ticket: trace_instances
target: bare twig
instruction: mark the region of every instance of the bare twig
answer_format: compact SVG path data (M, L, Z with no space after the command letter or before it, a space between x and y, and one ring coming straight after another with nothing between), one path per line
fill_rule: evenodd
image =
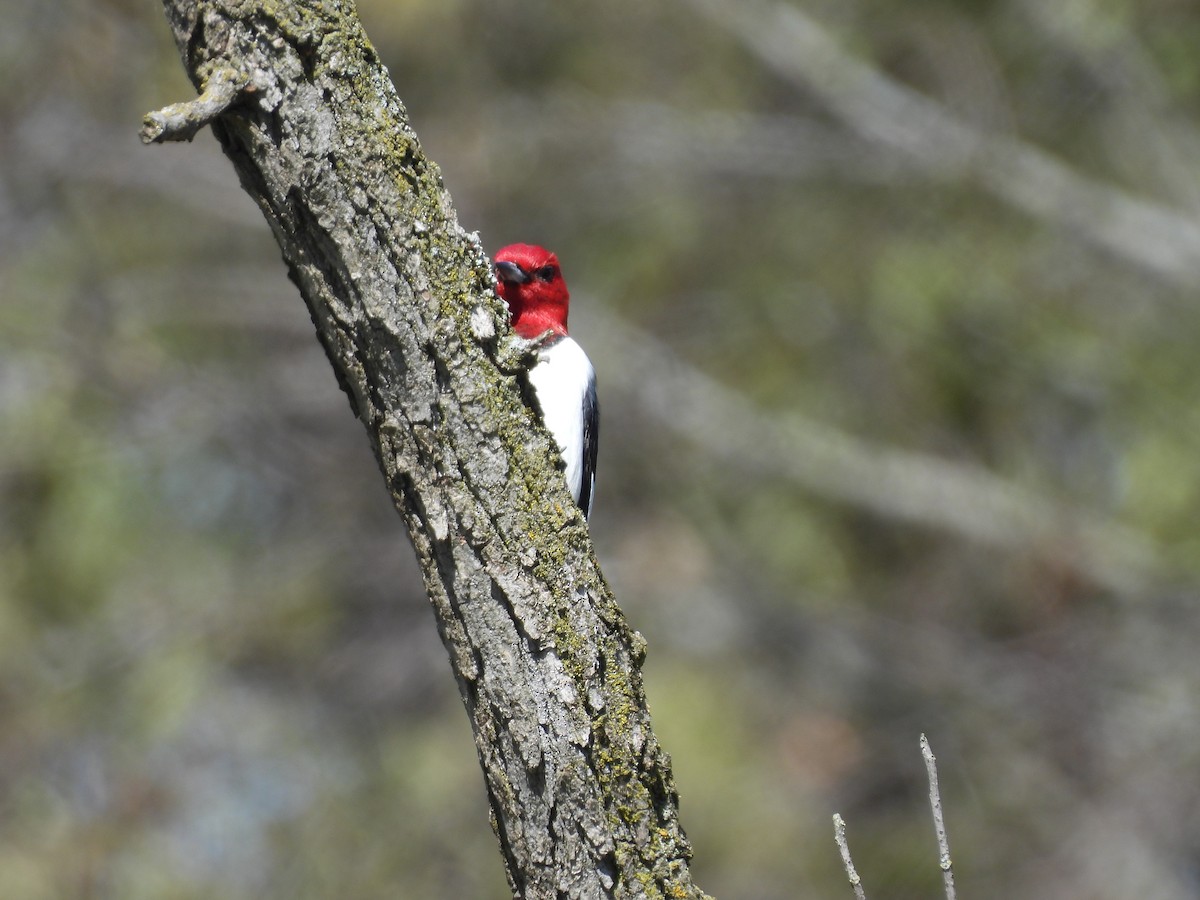
M221 67L214 70L206 82L204 91L194 100L173 104L145 115L140 133L143 143L174 141L190 141L196 133L229 108L249 84L249 77L244 73L232 68Z
M845 820L836 812L833 817L835 840L842 858L848 880L854 891L856 900L866 900L865 892L852 860L845 832Z
M946 900L955 900L955 889L952 864L942 810L935 759L926 736L922 734L920 738L920 745L923 758L925 762L930 789L929 795L939 852L939 866L942 871Z

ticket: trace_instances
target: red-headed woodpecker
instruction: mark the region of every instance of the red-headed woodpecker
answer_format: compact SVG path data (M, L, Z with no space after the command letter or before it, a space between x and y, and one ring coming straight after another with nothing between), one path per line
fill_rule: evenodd
M503 248L495 255L496 293L509 305L514 331L525 340L541 339L536 363L529 373L546 426L557 442L566 466L566 481L573 497L587 518L593 501L598 440L598 408L594 370L585 353L567 333L569 293L556 256L542 247L525 244L513 244Z

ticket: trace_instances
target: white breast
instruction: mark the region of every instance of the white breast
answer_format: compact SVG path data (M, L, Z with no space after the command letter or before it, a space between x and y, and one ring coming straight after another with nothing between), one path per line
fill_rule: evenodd
M584 398L595 378L593 368L586 355L575 341L569 337L563 337L540 351L537 364L530 370L529 376L541 406L546 426L558 444L566 466L565 476L573 498L578 502L583 477L584 429Z

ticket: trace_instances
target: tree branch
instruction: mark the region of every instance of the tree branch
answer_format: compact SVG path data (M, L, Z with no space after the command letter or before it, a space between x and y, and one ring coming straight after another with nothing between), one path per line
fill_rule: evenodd
M866 900L865 890L862 885L861 879L853 863L845 831L845 822L840 814L834 813L833 819L835 834L835 842L839 850L848 881L854 892L856 900Z
M472 726L510 885L516 898L703 897L690 880L690 847L680 827L669 760L651 730L640 676L645 643L627 624L597 566L586 525L569 497L549 437L521 399L524 358L509 340L506 315L491 289L490 267L477 239L460 228L436 166L425 157L392 85L348 0L257 2L250 0L163 0L187 72L207 96L161 114L159 136L184 135L206 119L273 230L335 372L369 437L398 510L408 527Z
M233 69L219 68L212 73L199 97L191 101L173 104L160 110L146 114L140 136L144 144L168 141L190 141L200 129L210 124L231 106L248 84L245 74Z
M943 875L943 882L946 900L955 900L956 896L952 862L944 820L937 775L936 760L926 736L923 733L920 737L920 746L927 773L929 785L929 797L939 853L939 866Z

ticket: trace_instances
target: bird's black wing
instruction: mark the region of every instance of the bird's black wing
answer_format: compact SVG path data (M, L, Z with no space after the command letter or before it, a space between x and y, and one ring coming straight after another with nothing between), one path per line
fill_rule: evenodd
M585 517L589 516L594 497L595 487L595 478L598 450L599 410L595 376L593 372L583 398L583 450L582 469L578 504Z

